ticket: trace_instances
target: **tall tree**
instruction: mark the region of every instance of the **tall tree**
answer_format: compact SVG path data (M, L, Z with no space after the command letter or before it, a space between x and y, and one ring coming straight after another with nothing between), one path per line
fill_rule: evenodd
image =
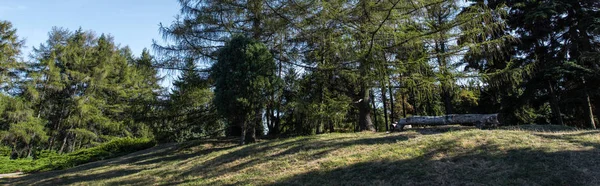
M276 66L273 57L265 45L254 40L241 36L234 36L219 52L218 61L213 65L211 75L215 82L215 104L219 113L225 117L228 122L236 124L242 128L241 144L252 143L256 140L256 130L257 125L262 125L262 111L265 107L266 98L270 88L276 80L275 72Z
M204 137L211 137L219 134L217 132L223 128L222 123L219 119L212 103L214 95L210 88L211 84L210 80L207 75L202 75L194 69L198 69L193 60L188 60L185 69L179 78L173 82L173 88L166 107L164 111L163 117L166 121L164 125L160 125L155 129L157 137L160 141L177 141L179 142Z
M519 83L511 89L520 93L513 96L512 100L504 101L515 103L514 107L530 107L534 111L530 111L531 118L538 118L538 122L544 122L549 117L552 123L561 124L571 124L581 126L586 125L593 128L594 122L594 116L591 101L587 101L585 78L595 79L595 75L589 71L597 66L597 60L582 57L598 51L597 33L593 32L594 25L598 25L598 20L586 18L597 16L600 5L595 1L544 0L536 1L527 1L516 0L512 1L490 1L490 7L505 3L510 9L510 16L507 16L507 22L514 34L522 41L515 45L515 53L508 68L513 68L522 73L515 75L525 77L517 79ZM546 116L545 109L548 104L551 116Z
M48 149L56 149L60 152L68 152L93 145L98 142L106 141L113 137L136 136L148 135L148 128L137 124L131 116L132 106L130 101L137 100L143 93L143 89L136 85L136 80L143 79L136 77L136 70L129 64L126 56L122 55L121 49L117 47L110 36L102 35L98 37L92 33L80 30L73 32L63 29L54 29L50 34L49 40L38 48L34 49L36 60L31 69L30 79L35 83L35 92L31 90L32 99L36 101L36 106L39 117L47 119L50 137Z
M23 70L24 64L19 58L21 54L21 49L24 44L24 40L20 39L16 34L17 30L13 28L11 23L7 21L0 20L0 88L6 91L11 88L13 88L13 84L18 81L19 70Z

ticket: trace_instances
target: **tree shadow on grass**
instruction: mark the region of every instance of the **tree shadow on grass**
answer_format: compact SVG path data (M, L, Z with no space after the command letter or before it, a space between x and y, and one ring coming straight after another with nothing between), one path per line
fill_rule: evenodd
M15 185L46 185L67 184L71 184L79 182L99 180L122 176L136 173L140 170L121 170L98 174L94 174L82 176L72 176L62 177L62 175L73 174L87 170L108 166L113 166L131 163L134 162L143 161L158 156L163 156L170 153L173 151L178 149L177 144L172 143L170 144L163 144L144 150L118 157L94 162L88 163L64 170L58 170L25 175L21 177L5 179L0 180L0 184Z
M86 164L64 170L52 171L32 174L17 178L0 180L0 184L19 185L43 185L72 184L80 182L93 181L101 181L113 178L126 176L138 173L141 170L135 169L121 169L104 173L92 174L84 174L78 175L77 173L92 169L125 164L130 164L138 166L146 166L163 162L178 162L181 164L193 164L193 162L188 162L195 157L206 155L215 152L236 149L194 166L190 170L183 172L176 170L167 170L157 173L162 177L170 176L174 180L197 174L206 173L206 170L215 170L207 176L220 176L232 171L236 171L259 164L267 162L273 159L305 151L314 151L309 158L319 158L336 149L353 145L367 145L389 143L394 143L400 140L407 140L409 137L394 135L384 136L364 139L354 139L351 137L342 137L322 140L317 136L311 136L288 139L283 141L279 140L272 140L245 146L227 145L223 144L213 145L218 147L197 150L191 153L183 152L184 147L197 147L209 143L221 143L216 141L204 142L196 142L181 144L165 144L124 156L115 158ZM233 167L226 169L219 169L220 165L239 159L247 158L250 157L249 161L241 163ZM134 184L139 185L147 182L149 180L133 179L113 183L116 184ZM264 157L256 157L257 152L264 152L270 149L282 149L281 151Z
M577 144L584 146L590 146L596 148L596 149L600 149L600 143L596 143L586 140L578 139L584 136L595 136L600 135L600 130L592 130L594 131L589 131L576 133L568 134L542 134L544 133L538 134L534 134L534 135L545 138L553 140L561 140L566 141L570 143Z
M290 139L282 142L277 140L243 146L238 149L231 151L201 163L197 163L187 171L168 171L161 173L161 177L173 176L175 181L191 177L196 177L200 175L205 178L211 178L220 177L230 173L240 171L244 169L266 163L272 163L286 156L301 153L306 153L305 156L294 156L299 161L306 161L319 159L338 149L355 145L367 145L395 143L401 141L408 140L408 136L394 135L388 135L383 137L379 137L355 139L351 137L341 137L324 140L314 136L303 137ZM224 166L225 164L243 159L244 162L237 163L232 166ZM181 162L184 164L193 164L191 163ZM264 152L275 152L269 154ZM180 182L185 184L185 180Z
M578 129L574 127L567 126L561 125L544 125L530 124L528 125L522 125L506 126L500 127L500 129L507 130L517 130L535 132L568 132L577 131Z
M415 131L422 135L429 135L445 133L449 132L462 131L469 130L473 130L477 129L476 127L472 126L450 125L445 125L443 126L416 126L410 129L407 129L407 131Z
M589 131L561 136L538 134L542 137L563 140L573 143L596 147L592 150L579 151L544 152L538 149L523 149L498 152L501 147L489 145L482 145L456 155L446 156L457 145L455 140L443 141L432 147L425 147L433 150L413 159L403 160L365 162L342 167L333 168L323 167L318 171L292 176L276 183L274 185L442 185L478 185L482 184L503 185L554 185L598 185L600 173L599 143L574 141L572 136L583 135L596 135L599 131ZM203 149L198 147L210 143L219 142L198 142L175 145L163 145L123 157L84 165L66 170L35 174L8 180L1 180L0 184L23 185L45 185L70 184L91 181L106 181L111 178L128 177L111 183L116 185L127 184L143 185L152 184L153 179L144 179L138 175L130 176L141 171L138 166L142 167L152 165L158 168L149 175L158 177L166 184L188 183L200 178L205 179L222 177L235 172L284 160L291 155L299 161L309 162L326 158L331 153L339 149L359 145L392 144L415 137L416 133L396 133L394 134L379 134L368 137L335 137L309 136L278 140L272 140L244 146L238 146L229 142L221 144L208 144L216 147ZM95 174L77 175L78 172L110 165L119 165L128 164L137 165L130 168ZM178 169L160 169L160 162L173 162L186 167ZM239 179L235 184L248 184L265 183L265 181L248 179ZM421 134L435 134L443 132L456 131L456 129L443 130L435 129L437 133L425 132ZM207 184L228 184L219 179ZM195 157L207 157L207 159L200 159ZM212 153L220 153L209 156L205 156Z
M436 158L439 152L433 152L417 158L398 161L380 161L359 163L343 167L310 172L304 174L292 176L271 185L600 185L600 159L597 158L600 152L596 149L587 151L572 151L546 152L538 150L528 149L512 150L505 153L488 152L489 149L495 149L499 147L489 146L482 146L474 150L457 156L441 158Z

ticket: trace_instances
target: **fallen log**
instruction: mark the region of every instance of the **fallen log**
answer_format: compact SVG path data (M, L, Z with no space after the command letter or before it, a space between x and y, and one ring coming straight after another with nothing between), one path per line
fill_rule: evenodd
M406 125L424 125L435 126L457 124L468 124L477 126L479 128L484 128L497 127L500 123L498 120L498 114L450 114L452 115L438 116L416 116L405 118L400 119L395 129L403 130Z

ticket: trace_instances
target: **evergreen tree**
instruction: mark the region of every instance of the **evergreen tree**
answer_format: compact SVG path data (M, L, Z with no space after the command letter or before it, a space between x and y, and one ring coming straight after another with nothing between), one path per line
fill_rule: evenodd
M18 75L20 70L23 70L24 64L19 58L21 54L21 49L24 43L24 40L19 39L16 34L17 30L13 28L11 23L7 21L0 20L0 87L5 91L10 90L19 79Z
M594 96L590 96L587 83L597 78L590 70L597 66L597 59L583 57L598 51L597 33L593 32L594 25L598 25L598 20L587 18L597 16L599 4L594 1L573 1L559 0L525 1L517 0L513 1L490 1L489 7L505 3L510 9L510 13L506 19L509 27L521 41L514 46L515 50L510 59L508 65L493 67L504 72L514 69L518 73L503 73L502 77L513 83L506 87L515 92L509 95L501 102L510 104L509 110L523 110L521 108L527 108L522 117L517 117L523 122L530 122L534 120L538 123L544 123L567 124L591 127L595 126L592 101Z
M14 98L2 95L0 95L0 140L3 144L12 148L12 153L11 158L26 157L30 157L36 148L45 142L48 138L44 129L44 125L45 121L41 118L34 116L34 111L26 101L21 98Z
M219 136L223 128L222 123L217 114L214 106L212 103L214 95L210 88L211 83L207 75L203 76L195 70L196 66L193 60L188 60L183 72L179 78L173 82L173 88L169 98L168 103L165 109L167 121L165 124L159 127L157 133L159 140L164 141L178 141L178 142L205 137L210 137Z
M73 32L63 29L54 29L50 34L50 38L47 43L34 50L37 62L31 71L37 70L36 74L30 76L39 78L32 81L38 84L34 99L37 105L39 116L48 120L48 126L50 133L48 149L56 149L60 152L68 152L81 148L91 146L115 137L134 136L148 136L148 127L140 126L131 116L132 109L131 102L138 99L146 89L136 86L136 81L143 79L136 75L136 71L128 62L126 56L121 55L121 51L114 43L111 37L104 35L97 37L90 32L79 30Z
M228 122L240 126L242 130L241 135L241 144L250 143L255 142L257 126L262 125L262 111L265 107L266 98L268 95L268 91L275 81L275 74L276 66L274 62L273 57L264 44L254 41L243 36L235 36L228 42L224 48L219 51L219 61L213 65L211 75L215 82L215 104L219 113L226 118Z

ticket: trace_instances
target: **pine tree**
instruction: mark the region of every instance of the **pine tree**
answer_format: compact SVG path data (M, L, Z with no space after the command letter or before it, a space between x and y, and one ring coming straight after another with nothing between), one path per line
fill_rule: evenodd
M598 42L593 31L594 25L598 25L598 21L587 17L593 17L598 15L597 9L599 5L594 1L577 1L555 0L525 1L517 0L513 1L490 1L491 6L505 3L511 9L510 14L506 19L510 29L514 32L521 42L515 45L515 53L505 69L515 69L518 74L504 76L514 80L516 86L509 87L519 93L502 102L513 103L512 107L530 108L532 114L527 114L529 118L537 119L539 123L547 123L548 117L554 124L570 124L580 126L586 126L593 127L594 123L593 105L589 96L584 80L593 81L597 77L590 70L596 66L598 60L582 57L598 51ZM582 119L566 120L566 118L586 118ZM549 112L545 108L549 105Z
M38 93L34 94L40 117L48 120L50 135L48 149L55 149L61 152L68 152L81 148L88 147L115 137L136 136L149 136L149 129L135 121L133 117L135 110L131 104L147 93L149 88L142 88L135 82L142 79L128 62L127 56L122 55L122 50L117 47L110 36L102 35L98 37L90 32L85 32L80 29L74 32L63 29L54 29L51 33L48 41L35 50L36 62L31 71L35 71L38 75L33 74L30 76L40 78L35 81Z
M24 40L19 39L16 34L17 30L13 28L11 23L7 21L0 20L0 88L6 91L14 87L14 83L18 82L20 70L23 70L25 64L20 60L21 50L24 44Z
M207 76L203 76L195 70L196 66L193 60L188 60L183 72L179 78L173 82L173 88L168 101L168 105L165 109L167 121L164 125L162 125L157 133L159 139L163 141L183 141L205 137L210 137L219 136L223 128L222 123L219 118L212 102L214 95L210 88L211 83Z
M274 62L273 57L264 44L254 41L243 36L235 36L226 45L223 49L219 51L219 61L213 66L211 75L215 82L215 104L219 113L226 118L228 122L240 126L242 130L241 144L252 143L256 141L256 130L257 126L262 125L262 111L265 107L265 102L268 95L268 91L275 80L275 74L276 66Z

